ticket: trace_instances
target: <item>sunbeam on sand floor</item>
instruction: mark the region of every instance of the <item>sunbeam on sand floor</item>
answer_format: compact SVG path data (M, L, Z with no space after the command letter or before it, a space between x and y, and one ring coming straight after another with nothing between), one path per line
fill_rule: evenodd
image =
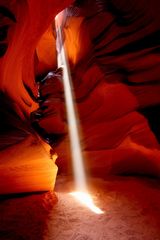
M104 213L99 215L94 213L91 211L70 195L68 193L72 189L73 183L66 178L60 177L57 182L57 188L56 186L57 195L59 200L50 215L50 219L48 223L48 231L45 240L118 240L156 240L160 239L160 207L159 203L160 197L160 188L153 188L154 180L119 177L105 181L98 179L90 179L89 187L95 197L96 203L100 208L104 210Z
M58 203L54 193L44 193L10 196L2 196L0 199L0 240L87 240L160 240L160 189L159 180L146 178L128 177L112 177L105 180L93 178L89 178L88 185L89 191L92 195L95 204L105 212L102 214L96 214L78 201L69 193L73 190L74 183L69 177L63 176L59 176L56 183L56 194L58 198Z
M93 199L92 195L87 192L73 191L75 192L71 192L70 195L72 195L74 197L81 203L89 209L96 214L102 214L104 213L101 209L96 206L93 200Z

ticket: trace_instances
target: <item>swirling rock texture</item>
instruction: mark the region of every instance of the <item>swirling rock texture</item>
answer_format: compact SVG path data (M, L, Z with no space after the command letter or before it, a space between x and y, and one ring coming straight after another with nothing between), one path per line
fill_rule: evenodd
M160 164L159 141L159 125L158 121L159 113L159 103L160 99L159 90L160 85L159 78L159 63L160 59L159 50L159 46L160 40L159 36L160 24L158 12L159 6L159 1L134 1L76 1L76 7L68 8L68 17L64 30L66 47L71 69L77 108L79 115L81 126L81 139L86 169L92 173L101 176L111 173L128 174L134 173L141 174L147 174L159 176ZM49 117L53 125L57 126L56 131L52 128L46 130L53 135L59 131L59 134L65 133L65 116L60 109L56 107L59 100L63 105L63 99L55 95L50 93L50 98L53 97L52 103L54 106L54 115L50 115L45 119L39 121L40 125L44 128L44 120L48 126ZM71 164L69 150L69 141L67 137L55 148L59 155L58 163L60 168L65 171L67 167L65 163Z
M69 8L64 30L65 42L72 75L76 104L81 126L81 138L86 170L95 175L104 176L111 173L122 174L143 174L160 175L159 129L159 109L160 97L159 71L160 59L159 50L160 38L159 34L160 28L159 10L160 4L158 0L135 1L118 0L98 1L77 1ZM61 171L66 171L71 165L63 89L63 85L61 81L61 73L54 72L46 77L43 82L42 78L50 71L56 70L56 50L53 23L54 18L57 13L73 2L69 0L59 1L38 1L33 0L13 1L0 1L0 16L2 20L0 27L0 50L1 54L0 63L0 87L2 100L5 104L2 112L1 125L4 132L1 136L0 143L3 149L3 154L1 158L2 164L5 170L5 162L9 161L6 154L8 148L18 149L13 162L19 165L17 157L23 148L28 150L22 155L21 159L27 161L30 157L27 152L31 149L31 153L36 152L35 160L42 156L38 149L43 147L43 145L30 125L31 121L38 132L52 147L59 155L57 163ZM55 176L56 171L48 156L48 165L44 176L51 176L50 168ZM46 160L41 159L41 170ZM4 136L10 140L4 142ZM28 116L33 112L31 120ZM14 114L14 122L10 119ZM40 97L38 99L38 85ZM39 142L36 147L34 141ZM32 182L32 176L28 182ZM48 188L52 187L49 182Z
M38 5L36 1L32 0L28 1L24 0L20 1L6 1L0 0L0 7L0 74L0 158L0 193L6 193L25 192L49 190L53 189L57 171L57 167L54 162L55 158L50 159L49 147L44 144L39 138L31 126L30 121L30 113L38 107L36 100L38 89L35 80L35 66L40 64L35 50L42 35L47 29L57 13L68 5L70 1L48 1L49 2L39 1Z

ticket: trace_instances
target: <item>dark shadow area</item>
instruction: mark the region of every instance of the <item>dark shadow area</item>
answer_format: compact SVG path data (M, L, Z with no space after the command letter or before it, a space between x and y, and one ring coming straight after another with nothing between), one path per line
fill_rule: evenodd
M49 218L49 214L51 210L57 201L57 198L53 192L29 194L17 194L2 196L0 196L0 240L38 240L44 239L44 232L46 231L48 218Z
M142 114L147 118L149 124L151 129L155 135L159 143L160 143L160 105L155 105L157 106L153 106L147 107L139 111Z

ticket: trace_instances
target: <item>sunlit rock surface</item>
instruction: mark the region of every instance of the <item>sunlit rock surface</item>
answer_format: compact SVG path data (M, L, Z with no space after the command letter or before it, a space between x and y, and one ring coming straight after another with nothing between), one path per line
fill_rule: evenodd
M0 194L26 192L45 191L52 190L54 186L57 173L57 167L55 164L55 158L51 159L50 152L50 147L42 141L39 137L27 122L23 122L13 109L11 103L4 98L4 95L0 95L0 133L1 131L0 140Z
M41 57L42 53L38 51L39 42L42 35L53 21L56 14L72 1L50 1L46 2L42 1L37 2L33 0L25 1L2 1L0 3L0 88L0 173L0 193L34 192L35 191L47 191L53 189L57 173L57 167L55 164L55 156L51 160L50 151L50 147L43 142L31 126L30 119L30 113L39 107L36 99L38 96L38 87L35 78L36 71L41 74L42 70L39 66L41 63ZM56 64L52 62L49 66L50 67Z
M77 12L70 7L64 30L66 47L71 69L74 90L81 126L81 138L82 146L88 169L96 174L121 173L130 173L149 174L159 176L160 164L159 146L157 132L152 132L152 118L150 123L142 114L145 108L151 106L158 105L160 100L159 89L160 85L159 76L159 65L160 61L159 48L159 34L160 26L157 11L159 4L156 0L154 2L148 1L144 8L144 2L135 1L130 2L122 1L99 1L91 3L90 1L83 2L77 2L79 8L78 17L76 16ZM71 164L69 150L69 140L67 137L56 149L59 154L59 167L66 170L65 162L69 162L69 167ZM57 126L64 126L64 116L60 120L61 112L60 108L55 108L57 109L54 113L54 120L50 113L50 117ZM56 107L54 103L57 99L56 94L53 94L52 109ZM45 118L39 122L44 127ZM76 46L83 46L76 51ZM61 130L57 127L55 132ZM52 130L50 133L54 134Z
M64 22L64 37L73 83L76 106L81 127L81 140L87 171L102 176L112 173L116 174L131 173L160 175L159 136L159 131L158 115L160 100L159 90L160 86L160 67L159 42L160 22L158 9L160 5L158 0L137 1L120 1L116 0L108 1L76 1L73 6L68 8L68 14ZM3 159L7 158L7 149L21 144L31 138L27 131L22 132L18 130L16 119L21 118L24 125L32 123L38 132L53 148L59 155L57 162L61 171L66 171L71 168L71 161L67 131L67 122L65 112L65 105L63 93L63 85L61 77L48 78L42 84L42 80L50 70L55 73L57 64L56 60L55 31L53 22L57 13L73 2L69 0L63 1L38 1L31 0L22 2L10 1L1 1L0 11L2 22L0 30L3 34L3 39L0 38L0 50L1 54L0 65L0 89L3 94L3 99L9 98L11 108L18 114L14 117L16 132L16 138L12 136L12 131L5 125L6 132L1 134L1 143L4 148ZM5 118L0 117L3 123L7 120L10 125L10 115ZM42 98L38 100L38 91ZM34 118L30 120L31 111ZM31 134L34 140L35 132ZM152 111L155 106L157 110ZM6 24L8 28L3 28ZM34 116L36 112L38 117Z
M112 172L117 173L148 173L159 175L159 158L160 156L158 151L159 145L154 135L150 129L146 119L136 111L137 105L136 99L124 84L108 84L105 80L101 78L101 83L92 90L87 96L83 97L81 101L79 99L77 105L81 122L82 134L81 138L83 150L87 159L88 167L99 175ZM60 152L60 157L64 158L68 155L67 151L68 145L65 147L67 141L63 142L57 147L57 151ZM93 79L96 74L93 69ZM66 150L66 153L61 150L62 149ZM85 91L89 89L84 87ZM78 89L82 89L80 85ZM89 79L88 81L90 85Z

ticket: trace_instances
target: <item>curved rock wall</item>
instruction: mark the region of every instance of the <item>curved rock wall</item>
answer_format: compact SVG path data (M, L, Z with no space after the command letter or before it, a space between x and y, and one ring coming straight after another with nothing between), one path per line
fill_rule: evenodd
M81 139L87 167L92 172L100 175L110 173L137 173L144 174L159 175L160 163L159 145L155 136L152 131L146 118L138 112L149 106L153 106L159 104L160 99L159 90L160 85L159 72L160 59L159 50L159 33L160 27L159 20L159 16L157 12L159 5L158 1L131 1L91 1L76 1L79 8L79 16L74 16L75 12L72 8L69 9L70 13L64 30L65 34L65 42L71 68L77 107L80 119L82 131ZM67 137L56 149L59 154L59 165L62 169L66 169L65 162L68 161L70 167L69 141ZM54 118L48 115L47 119L51 119L52 125L59 126L56 119L61 116L60 109L58 109L54 113ZM44 126L45 118L39 122L42 128ZM56 96L50 92L50 96L55 100ZM64 116L61 120L61 125L64 121ZM54 136L54 131L49 132ZM62 105L65 103L61 100Z
M120 0L96 1L88 0L86 1L76 1L74 5L68 8L68 16L64 30L66 47L70 65L74 88L76 102L82 130L81 139L87 170L100 176L112 173L134 173L160 175L160 163L159 144L147 120L141 113L147 107L158 105L160 101L159 89L160 85L159 76L160 55L159 50L160 38L159 33L160 29L159 12L159 0L135 1ZM51 26L56 14L71 3L71 0L61 1L41 1L30 0L18 2L14 1L2 1L2 5L7 7L13 14L14 19L11 14L13 24L8 32L8 39L6 52L0 61L0 88L4 95L9 97L13 107L21 118L25 119L39 106L36 122L42 134L59 154L58 164L60 169L66 171L67 165L71 166L69 147L69 141L67 135L67 123L65 113L65 106L63 94L63 86L59 77L49 78L40 87L42 98L39 103L34 101L37 94L37 85L35 81L35 74L37 79L42 79L42 75L46 74L49 70L53 71L56 66L56 55L54 31Z
M56 14L70 3L69 0L58 2L60 1L39 1L31 0L13 1L8 1L1 0L0 3L0 114L0 194L5 193L44 191L53 189L57 172L57 167L55 164L56 155L50 156L50 147L45 145L39 138L31 126L30 121L30 113L38 107L36 99L38 95L38 91L37 84L35 80L35 74L37 65L40 60L36 59L36 47L42 35L46 30L54 19Z

